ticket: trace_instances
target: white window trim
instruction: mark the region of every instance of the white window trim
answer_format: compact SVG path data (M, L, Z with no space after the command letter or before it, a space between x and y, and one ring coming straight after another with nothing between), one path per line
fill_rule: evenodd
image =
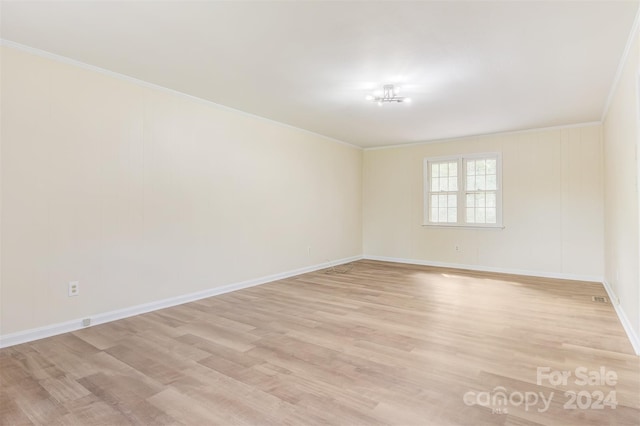
M484 152L478 153L433 157L426 157L423 161L423 222L422 226L444 228L488 229L489 230L504 229L503 221L502 200L502 156L501 152ZM496 199L496 224L466 223L464 219L466 210L465 189L464 177L466 177L466 168L464 168L464 160L470 160L489 157L496 157L496 178L497 182ZM458 173L457 210L458 219L457 223L430 222L429 217L430 208L429 203L430 163L439 162L444 161L457 161L460 173Z

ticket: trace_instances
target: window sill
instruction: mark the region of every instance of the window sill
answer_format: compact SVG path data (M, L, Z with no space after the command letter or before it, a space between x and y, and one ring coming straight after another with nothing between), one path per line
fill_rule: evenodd
M434 228L451 228L462 229L485 230L501 230L505 229L505 225L472 225L466 224L462 225L458 224L434 224L428 223L430 224L422 224L421 227Z

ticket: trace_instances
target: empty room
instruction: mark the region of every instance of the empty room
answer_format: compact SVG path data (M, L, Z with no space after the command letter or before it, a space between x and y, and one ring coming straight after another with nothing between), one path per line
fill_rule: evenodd
M640 1L52 1L0 1L0 425L640 425Z

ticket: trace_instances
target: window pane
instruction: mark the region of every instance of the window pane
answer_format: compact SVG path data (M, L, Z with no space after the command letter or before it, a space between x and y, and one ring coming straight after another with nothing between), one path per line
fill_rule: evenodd
M432 178L431 185L431 191L435 192L439 191L439 178Z
M467 194L466 197L466 206L468 207L472 207L475 205L474 200L475 202L475 198L474 194Z
M435 222L437 222L438 210L438 208L436 207L432 207L431 212L430 221Z
M494 175L497 174L496 167L496 159L487 159L486 162L486 172L488 175L490 174Z
M457 207L457 196L455 195L448 195L448 206L449 208L453 207Z
M451 162L453 163L449 163L449 176L457 176L457 162Z
M439 200L439 207L442 208L446 208L447 206L447 195L440 195L438 196Z
M435 177L439 176L439 164L433 164L432 162L431 167L431 174L432 178Z
M475 176L467 176L467 185L466 190L468 191L472 191L476 190L475 180Z
M487 175L486 178L486 189L489 190L496 190L497 188L496 176L494 175Z
M485 205L485 194L481 194L475 194L475 206L478 207L484 207Z
M486 211L486 223L496 223L496 209L494 208L487 208Z
M440 183L440 187L439 190L442 191L448 191L448 179L446 178L441 178L439 179Z
M453 176L455 177L449 177L448 179L448 183L449 191L456 191L458 190L457 185L457 177Z
M475 213L476 224L477 223L485 223L485 209L483 208L476 208Z
M441 222L446 222L447 214L447 209L445 208L440 207L439 210L439 214L438 221Z
M485 167L485 160L476 160L476 175L484 175L485 173L486 168Z
M448 163L444 163L440 164L440 177L447 177L448 175Z
M486 206L489 207L496 207L496 194L494 193L487 193L485 196L486 202Z
M472 176L475 175L475 161L467 161L467 174L468 176Z
M447 218L449 223L453 223L457 222L457 209L455 208L449 208L448 211L448 216Z
M476 190L484 190L485 188L485 177L484 175L482 176L477 176L475 177L476 183Z
M438 206L438 195L431 195L431 204L430 202L431 207L433 207L437 208Z
M475 210L472 208L467 208L466 211L466 222L469 223L475 223Z

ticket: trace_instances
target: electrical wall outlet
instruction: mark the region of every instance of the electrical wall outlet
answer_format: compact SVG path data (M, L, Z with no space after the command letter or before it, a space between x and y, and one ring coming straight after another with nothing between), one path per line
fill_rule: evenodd
M69 297L78 296L79 294L79 281L72 281L74 282L69 282L68 287L68 295Z
M83 327L87 327L91 325L91 320L90 318L86 318L82 320L82 325Z

